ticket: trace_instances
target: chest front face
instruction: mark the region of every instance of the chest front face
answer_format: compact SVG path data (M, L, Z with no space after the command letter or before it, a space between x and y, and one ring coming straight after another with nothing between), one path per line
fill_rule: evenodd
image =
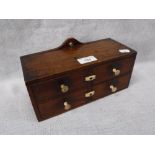
M137 53L133 50L126 46L115 41L111 39L106 39L94 42L86 43L81 43L74 39L68 39L59 48L38 53L21 57L21 61L24 75L25 82L37 117L39 121L45 120L46 119L68 111L81 106L105 96L115 93L119 91L128 87L134 64Z

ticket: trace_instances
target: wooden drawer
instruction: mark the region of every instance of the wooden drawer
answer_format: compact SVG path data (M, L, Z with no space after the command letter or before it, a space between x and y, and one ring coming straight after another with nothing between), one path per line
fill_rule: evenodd
M41 82L31 85L31 88L33 92L35 98L38 102L44 100L48 99L52 99L56 98L60 96L65 96L71 93L80 88L86 87L91 83L85 82L84 77L85 77L89 74L87 72L88 70L84 69L86 70L81 70L77 72L74 72L70 75L63 75L62 77L54 79ZM67 87L68 90L63 91L61 86Z
M95 95L92 96L91 100L95 100L99 98L103 97L107 95L112 94L118 91L128 87L128 86L130 79L131 74L126 74L126 75L118 77L114 79L108 80L110 81L103 82L103 83L92 86L92 88L91 89L95 91Z
M62 96L58 98L54 99L46 100L43 101L39 104L38 105L39 110L42 118L44 119L49 117L54 116L61 113L68 111L70 109L66 110L65 111L64 103L66 102L71 106L70 110L75 108L81 105L84 105L86 103L85 96L86 95L84 95L87 91L83 89L83 90L72 93L69 97L68 95L62 97Z
M42 103L38 104L38 107L42 118L45 119L49 117L51 117L67 111L83 105L92 101L100 98L110 94L114 93L127 87L130 79L131 74L126 74L128 75L121 76L107 82L104 82L93 86L89 88L87 89L89 90L84 89L75 92L69 95L52 100L53 99L49 100L42 101ZM69 104L70 108L71 109L65 110L64 102L65 103ZM90 92L94 92L94 95L90 96L91 97L86 97L86 94L92 93ZM116 91L112 92L112 89L109 87L112 86L117 89Z
M128 58L119 60L108 63L102 65L98 65L98 66L93 68L93 72L95 76L96 74L96 80L94 80L94 82L95 84L101 82L111 79L124 74L131 72L134 64L135 58L136 57L130 57Z

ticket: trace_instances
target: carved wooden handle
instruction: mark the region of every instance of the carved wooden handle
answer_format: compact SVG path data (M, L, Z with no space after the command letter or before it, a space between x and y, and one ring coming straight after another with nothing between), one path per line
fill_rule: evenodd
M69 47L72 48L76 45L80 44L84 44L80 42L74 38L68 38L68 39L64 41L62 45L59 47L58 48L58 49L61 48Z

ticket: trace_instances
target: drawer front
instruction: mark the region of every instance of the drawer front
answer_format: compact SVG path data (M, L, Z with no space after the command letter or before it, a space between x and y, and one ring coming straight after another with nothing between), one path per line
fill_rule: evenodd
M127 73L131 72L134 64L135 58L136 57L132 57L128 58L120 60L105 64L101 65L99 65L93 69L93 74L97 75L96 76L96 80L94 80L94 82L95 84L100 82L108 80L119 76Z
M95 92L94 95L93 94L91 98L90 96L90 101L92 101L105 96L111 94L112 94L118 91L128 87L128 86L130 79L131 74L126 74L126 75L118 77L114 79L112 79L108 81L101 83L102 84L93 85L88 92L94 91Z
M81 70L77 72L74 72L70 75L65 75L59 78L50 80L43 82L37 83L32 85L31 88L36 101L38 102L42 102L44 100L56 98L68 95L69 94L80 88L85 87L91 83L86 83L84 79L88 74L88 70Z
M94 85L87 89L82 89L79 91L77 91L69 95L68 95L54 99L53 99L42 101L42 103L38 104L38 107L42 118L45 119L62 113L80 106L85 105L85 104L97 99L98 99L107 95L112 94L118 91L127 87L128 87L129 82L130 78L130 74L129 74L119 77L116 78L100 84Z
M85 69L75 72L70 73L72 74L66 75L65 75L59 78L46 81L35 84L32 85L31 88L33 92L35 99L38 103L43 101L44 100L53 99L62 96L62 97L70 94L74 92L75 91L82 89L87 89L91 86L95 84L109 80L113 78L119 77L119 76L132 71L133 66L135 57L130 57L132 58L128 58L101 65L99 65L95 67L87 69Z
M38 104L38 107L42 118L45 119L62 113L70 110L85 104L86 102L84 94L87 92L84 90L80 90L82 91L78 91L74 93L69 96L64 97L60 97L56 99L43 101L41 104Z

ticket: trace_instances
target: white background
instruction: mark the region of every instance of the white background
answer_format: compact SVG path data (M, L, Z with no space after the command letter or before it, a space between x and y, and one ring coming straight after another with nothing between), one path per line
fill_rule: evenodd
M14 0L12 1L8 0L0 1L0 18L6 19L7 18L19 18L17 19L26 18L30 19L37 18L37 19L44 18L48 18L52 19L63 18L71 19L82 18L86 18L90 19L95 18L102 18L107 19L112 18L135 19L154 18L155 14L153 0L142 1L129 0L128 1L122 0L93 0L95 1L87 0L89 1L79 0L75 1L71 0L55 0L57 1L49 0L40 1L38 0ZM121 154L125 155L132 154L146 154L148 155L155 154L154 143L154 136L0 136L0 154L38 154L46 154L44 155L53 154L90 154L103 154Z
M152 0L11 0L13 1L7 0L1 0L0 3L0 17L5 19L6 18L19 18L17 19L26 18L31 18L31 19L35 18L39 19L46 18L54 19L61 18L73 19L78 18L82 19L86 18L90 19L95 18L100 19L98 18L110 19L108 18L127 19L132 18L136 19L142 18L140 19L150 18L154 18L155 14L154 9L154 1Z

